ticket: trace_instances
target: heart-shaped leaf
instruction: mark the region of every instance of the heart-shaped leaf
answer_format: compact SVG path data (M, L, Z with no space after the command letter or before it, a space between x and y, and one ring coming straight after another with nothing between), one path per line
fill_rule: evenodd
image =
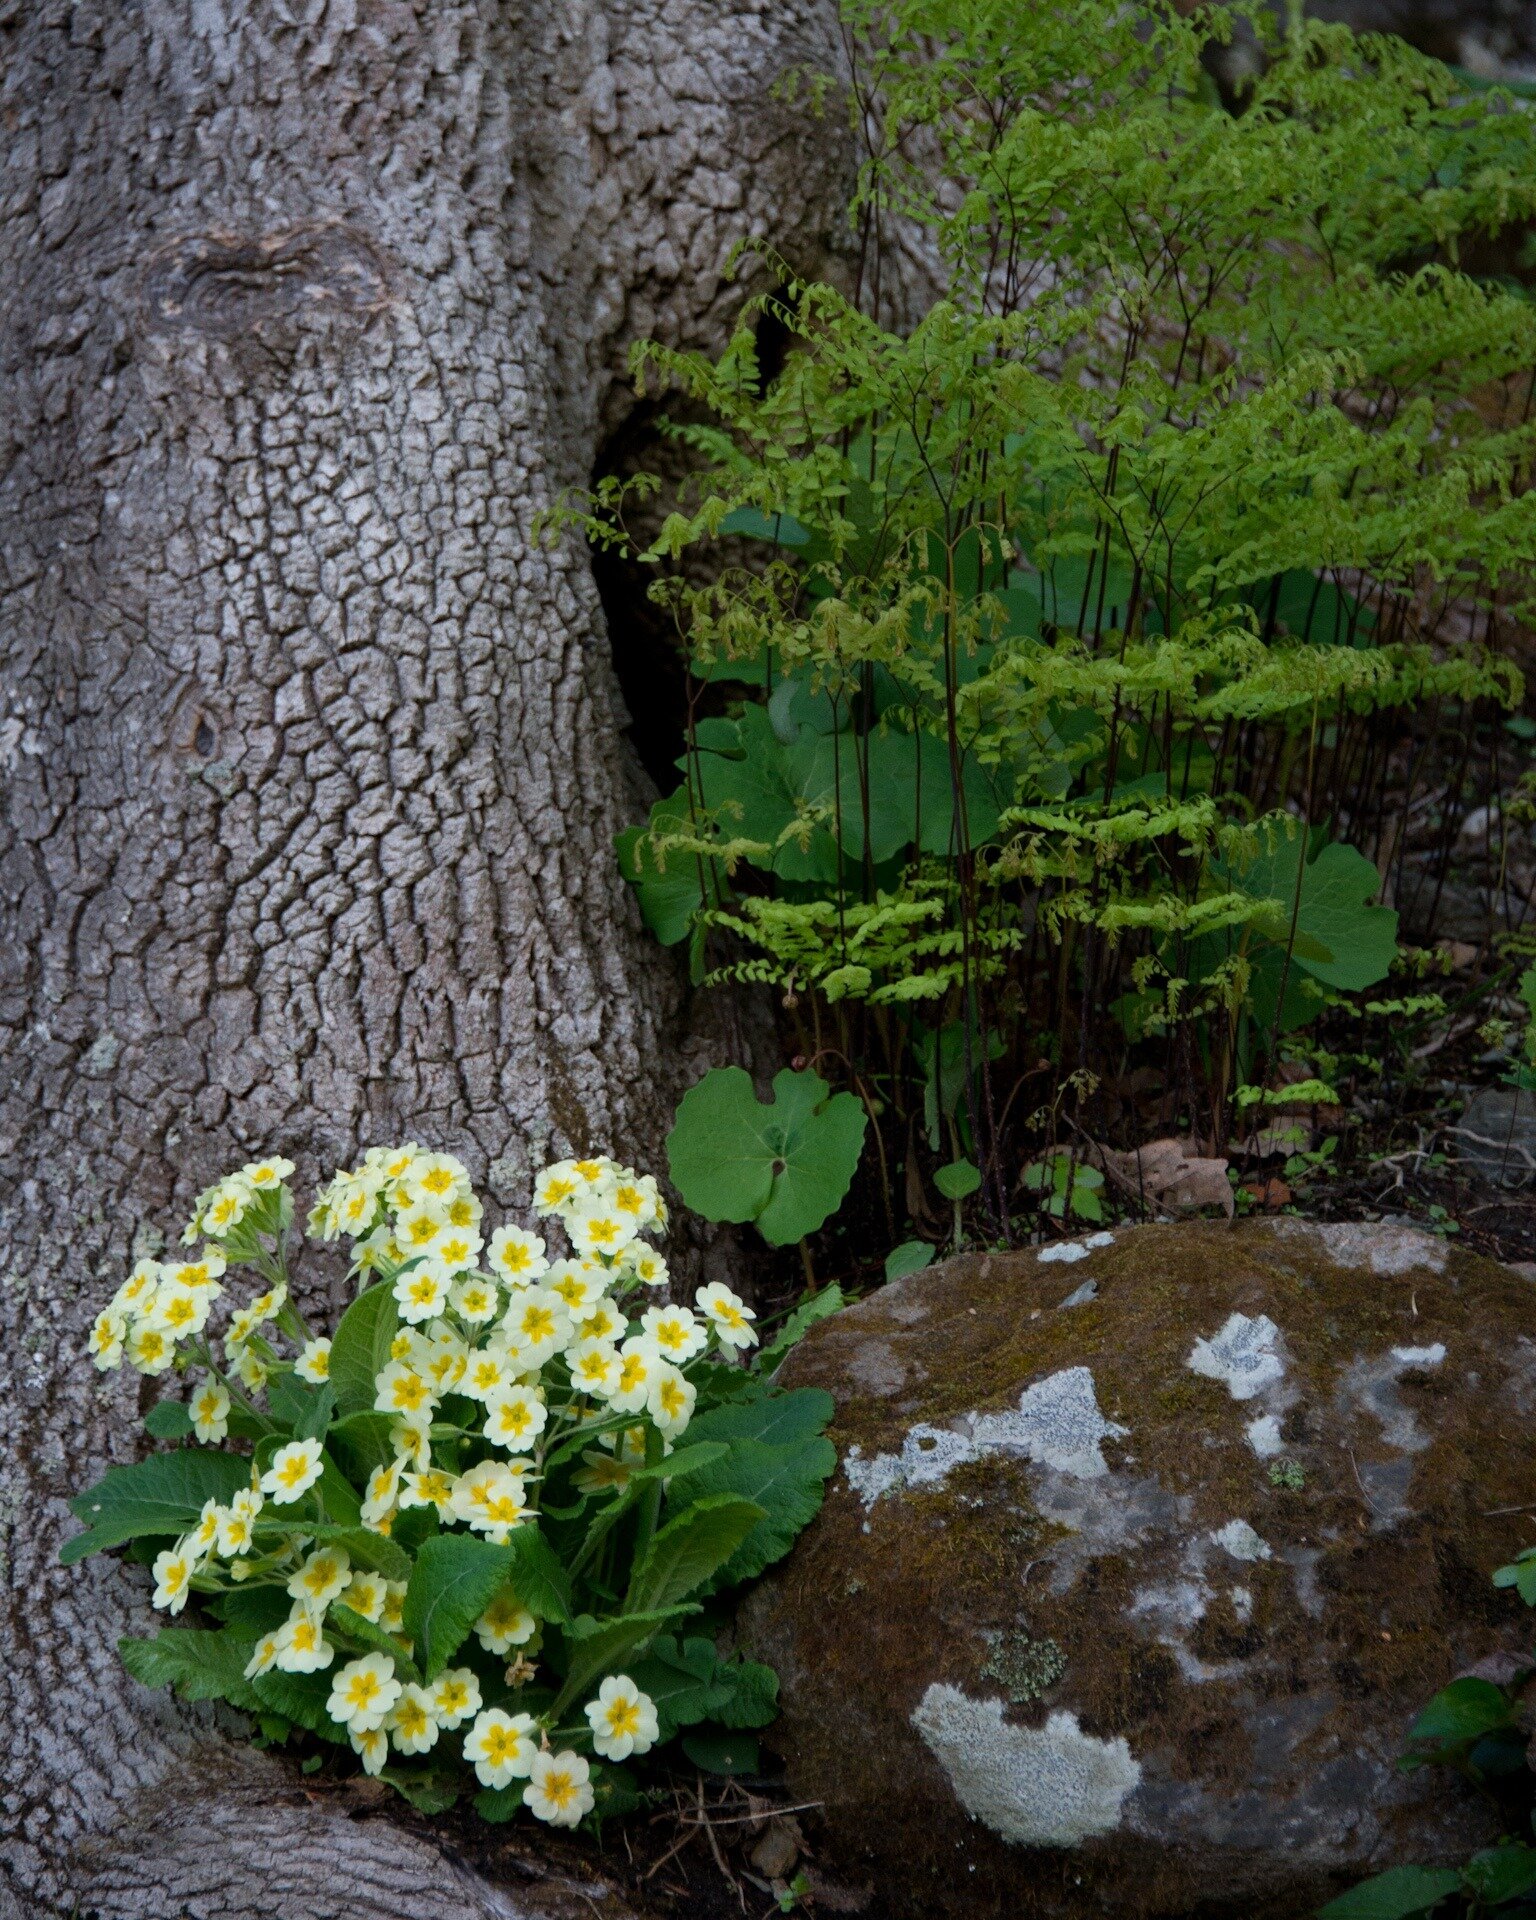
M682 1098L667 1146L671 1177L688 1207L714 1221L754 1222L770 1245L791 1244L820 1227L845 1196L862 1150L867 1120L863 1104L851 1093L832 1094L816 1072L783 1070L774 1078L772 1102L759 1103L746 1071L734 1067L712 1070Z

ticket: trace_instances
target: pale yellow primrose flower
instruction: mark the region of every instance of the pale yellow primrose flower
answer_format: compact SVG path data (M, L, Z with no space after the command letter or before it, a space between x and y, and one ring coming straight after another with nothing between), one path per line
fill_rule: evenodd
M189 1412L196 1439L205 1444L216 1444L226 1439L231 1402L227 1391L220 1382L208 1381L191 1401Z
M161 1552L154 1560L152 1572L156 1584L152 1596L152 1606L177 1614L183 1610L189 1590L193 1568L191 1556L178 1548Z
M332 1691L327 1702L327 1712L331 1719L352 1730L364 1732L380 1728L400 1697L403 1685L395 1676L393 1661L383 1654L373 1653L361 1658L350 1661L335 1674Z
M402 1689L398 1700L384 1724L397 1750L405 1754L427 1753L436 1743L440 1730L433 1692L414 1683L406 1683Z
M322 1471L322 1446L317 1439L286 1443L278 1449L267 1472L263 1475L260 1483L263 1491L270 1494L275 1504L284 1505L295 1503L320 1479Z
M514 1716L493 1707L478 1714L464 1743L464 1756L473 1764L477 1776L484 1787L495 1791L508 1786L514 1778L529 1778L538 1753L535 1742L536 1728L533 1717L525 1713Z
M88 1341L88 1348L97 1369L104 1371L119 1368L123 1355L124 1342L128 1329L127 1317L108 1308L98 1315L92 1326Z
M278 1631L275 1664L279 1670L300 1673L320 1671L331 1666L336 1651L323 1637L321 1626L323 1614L308 1607L301 1601L294 1606L286 1623Z
M585 1712L592 1731L594 1749L603 1758L617 1762L648 1752L658 1739L659 1725L654 1702L626 1675L614 1675L604 1678L596 1698L587 1705Z
M503 1656L514 1647L526 1644L536 1631L537 1623L533 1615L522 1606L511 1587L496 1596L476 1623L475 1632L482 1646L494 1655Z
M432 1687L435 1714L440 1725L446 1730L455 1730L466 1720L479 1713L483 1701L478 1680L472 1669L461 1667L446 1670L438 1676Z
M297 1571L289 1579L286 1590L290 1596L314 1609L322 1610L343 1593L352 1577L349 1555L340 1547L323 1547L311 1551Z
M495 1275L504 1282L519 1286L533 1283L549 1271L549 1261L545 1258L546 1244L543 1239L513 1224L498 1229L492 1234L487 1253L487 1264Z
M306 1342L295 1364L295 1372L301 1378L312 1384L320 1385L328 1380L332 1341L328 1338L315 1338Z
M757 1344L757 1335L751 1324L756 1316L735 1293L721 1282L715 1282L697 1291L695 1298L697 1307L710 1321L721 1344L736 1348L745 1348Z
M515 1452L531 1450L546 1427L548 1412L538 1393L527 1386L497 1388L488 1398L486 1419L483 1430L485 1438L493 1444Z
M371 1623L377 1623L382 1615L386 1598L386 1582L375 1572L357 1571L352 1573L346 1588L340 1597L341 1604Z
M663 1357L677 1365L681 1365L702 1351L707 1345L708 1329L686 1306L650 1306L641 1315L641 1328Z
M534 1760L522 1799L538 1819L555 1826L575 1827L595 1803L588 1762L570 1750L555 1754L539 1753Z

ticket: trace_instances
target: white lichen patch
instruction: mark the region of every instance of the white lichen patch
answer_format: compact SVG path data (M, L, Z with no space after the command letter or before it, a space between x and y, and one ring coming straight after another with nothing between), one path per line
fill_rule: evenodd
M966 1810L1008 1841L1022 1846L1068 1848L1120 1826L1122 1804L1140 1783L1141 1769L1124 1738L1104 1740L1083 1732L1074 1712L1053 1712L1041 1728L1016 1728L1004 1720L1004 1703L998 1699L974 1700L952 1685L931 1684L911 1718Z
M1393 1347L1392 1358L1406 1367L1434 1367L1442 1364L1446 1356L1446 1349L1443 1343L1437 1342L1430 1345L1417 1347Z
M1235 1401L1248 1401L1284 1377L1285 1366L1278 1350L1281 1331L1266 1315L1251 1317L1235 1311L1213 1337L1197 1340L1185 1364L1195 1373L1224 1383Z
M1274 1415L1261 1415L1249 1422L1245 1429L1247 1440L1254 1453L1261 1458L1272 1458L1279 1455L1284 1447L1280 1424Z
M1124 1436L1128 1430L1104 1418L1097 1405L1093 1375L1085 1366L1056 1372L1023 1391L1017 1409L997 1414L971 1414L948 1429L919 1424L907 1433L900 1454L882 1454L866 1460L857 1447L851 1448L843 1463L846 1477L868 1507L885 1494L940 1484L957 1465L996 1454L1015 1455L1075 1478L1097 1478L1109 1472L1100 1444L1107 1438Z
M1252 1562L1271 1558L1271 1548L1247 1521L1238 1518L1230 1521L1221 1528L1212 1531L1211 1539L1232 1557L1241 1561Z
M1445 1241L1421 1229L1390 1223L1300 1223L1295 1224L1316 1239L1337 1263L1354 1269L1364 1266L1379 1277L1395 1277L1417 1270L1443 1273L1448 1259Z
M1080 1241L1065 1241L1041 1247L1037 1253L1038 1260L1043 1263L1055 1262L1071 1264L1087 1257L1090 1252L1112 1245L1115 1237L1108 1231L1099 1231Z

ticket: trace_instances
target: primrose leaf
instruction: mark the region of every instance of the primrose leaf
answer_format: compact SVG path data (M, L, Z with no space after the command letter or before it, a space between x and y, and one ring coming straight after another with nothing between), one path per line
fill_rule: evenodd
M787 1245L816 1230L839 1205L850 1185L863 1145L868 1118L861 1101L851 1093L833 1094L815 1071L783 1069L774 1079L772 1102L760 1104L743 1068L713 1069L682 1098L667 1144L670 1174L686 1204L712 1221L755 1222L769 1244Z
M171 1686L183 1701L222 1699L249 1712L260 1712L264 1704L243 1672L254 1652L255 1640L234 1630L163 1629L152 1641L125 1637L119 1640L118 1650L127 1671L142 1684L151 1687Z
M201 1448L155 1454L135 1465L113 1468L95 1485L69 1501L71 1510L88 1530L67 1540L59 1554L62 1564L73 1564L87 1555L139 1537L182 1534L195 1524L207 1499L227 1503L234 1493L250 1484L251 1462L231 1454Z
M836 1448L823 1437L801 1437L784 1446L753 1439L737 1439L725 1457L691 1476L680 1488L680 1501L706 1501L724 1495L740 1496L757 1508L760 1516L715 1573L713 1585L728 1586L753 1578L784 1555L822 1505L825 1482L837 1468Z
M1317 1920L1406 1920L1425 1913L1462 1888L1462 1876L1454 1869L1430 1869L1410 1866L1393 1868L1357 1886L1320 1909Z
M423 1543L402 1604L405 1636L415 1643L416 1658L427 1681L435 1679L455 1653L487 1606L512 1576L516 1555L512 1545L498 1545L466 1535L445 1534Z
M391 1287L378 1283L364 1291L344 1312L333 1339L329 1367L329 1382L335 1393L335 1408L341 1416L373 1410L376 1393L376 1375L389 1363L391 1347L399 1326L398 1313Z
M681 1603L712 1582L760 1521L767 1517L766 1508L732 1493L709 1490L697 1494L654 1536L633 1573L625 1606L626 1613L651 1614ZM693 1490L710 1470L703 1469L683 1484Z

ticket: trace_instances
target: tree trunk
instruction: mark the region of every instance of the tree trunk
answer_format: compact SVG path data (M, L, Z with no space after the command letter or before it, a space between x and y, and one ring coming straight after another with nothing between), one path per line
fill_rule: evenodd
M615 872L610 835L635 815L633 763L584 553L534 540L533 514L590 473L601 435L620 415L623 350L636 335L716 340L738 295L717 272L737 234L766 234L809 269L834 238L848 170L837 121L800 121L769 92L785 67L836 61L834 0L0 0L0 1093L0 1535L7 1586L0 1618L0 1913L335 1920L592 1911L598 1888L493 1889L400 1819L371 1818L220 1732L218 1717L130 1683L113 1643L147 1624L143 1573L104 1560L60 1571L66 1495L136 1448L138 1378L92 1372L82 1334L134 1251L152 1251L203 1183L260 1151L291 1152L308 1180L376 1141L409 1137L461 1153L499 1199L520 1201L540 1156L605 1145L654 1165L664 1116L699 1049L680 977L646 939Z

